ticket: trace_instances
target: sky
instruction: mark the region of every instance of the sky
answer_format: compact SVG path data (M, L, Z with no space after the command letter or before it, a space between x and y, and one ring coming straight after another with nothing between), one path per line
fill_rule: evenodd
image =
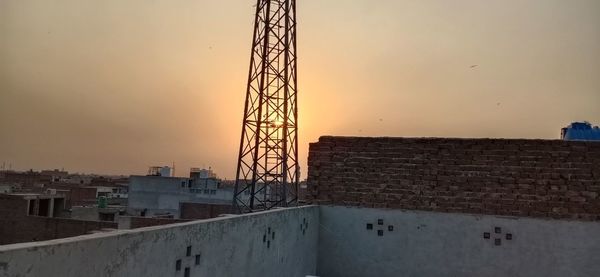
M204 1L193 0L0 0L0 162L19 170L61 168L74 172L109 174L145 174L148 166L176 164L176 175L186 176L190 167L212 167L220 177L234 179L246 86L255 0ZM559 138L561 128L573 121L586 120L600 125L600 0L413 0L298 0L298 65L300 154L302 177L306 177L308 144L323 135L425 137Z

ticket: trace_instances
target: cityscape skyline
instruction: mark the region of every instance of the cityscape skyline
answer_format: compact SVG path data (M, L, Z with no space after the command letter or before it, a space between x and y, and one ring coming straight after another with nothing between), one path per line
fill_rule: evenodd
M232 0L228 1L84 0L0 0L0 276L166 276L329 277L464 276L600 276L600 177L600 0L376 0Z

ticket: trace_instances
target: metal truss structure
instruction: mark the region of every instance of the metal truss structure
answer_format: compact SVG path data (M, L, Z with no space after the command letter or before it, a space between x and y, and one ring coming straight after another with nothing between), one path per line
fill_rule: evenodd
M257 0L253 39L240 145L233 204L240 213L251 212L295 205L298 198L298 186L300 175L298 160L298 127L296 29L296 0Z

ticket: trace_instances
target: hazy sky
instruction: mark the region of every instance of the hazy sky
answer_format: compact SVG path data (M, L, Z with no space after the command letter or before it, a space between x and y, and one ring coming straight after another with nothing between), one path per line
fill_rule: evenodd
M221 177L234 178L242 117L253 21L253 0L184 1L82 0L0 0L0 162L12 163L17 169L65 168L70 171L122 174L144 174L150 165L177 163L177 175L186 175L192 166L212 166ZM600 125L600 0L430 0L298 0L299 107L302 177L306 176L307 145L322 135L540 138L559 139L560 128L575 120L587 120Z

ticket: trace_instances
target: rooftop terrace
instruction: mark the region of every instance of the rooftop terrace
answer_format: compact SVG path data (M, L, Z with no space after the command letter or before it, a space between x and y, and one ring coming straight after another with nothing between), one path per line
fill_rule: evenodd
M320 204L162 226L89 235L50 241L0 246L0 276L318 276L600 276L600 143L565 141L530 140L361 138L324 137L310 147L308 184L311 204Z
M600 271L600 240L596 237L600 232L600 223L490 216L332 206L307 206L257 213L133 230L124 230L49 241L8 245L0 247L0 276L305 276L309 275L328 276L597 276Z

